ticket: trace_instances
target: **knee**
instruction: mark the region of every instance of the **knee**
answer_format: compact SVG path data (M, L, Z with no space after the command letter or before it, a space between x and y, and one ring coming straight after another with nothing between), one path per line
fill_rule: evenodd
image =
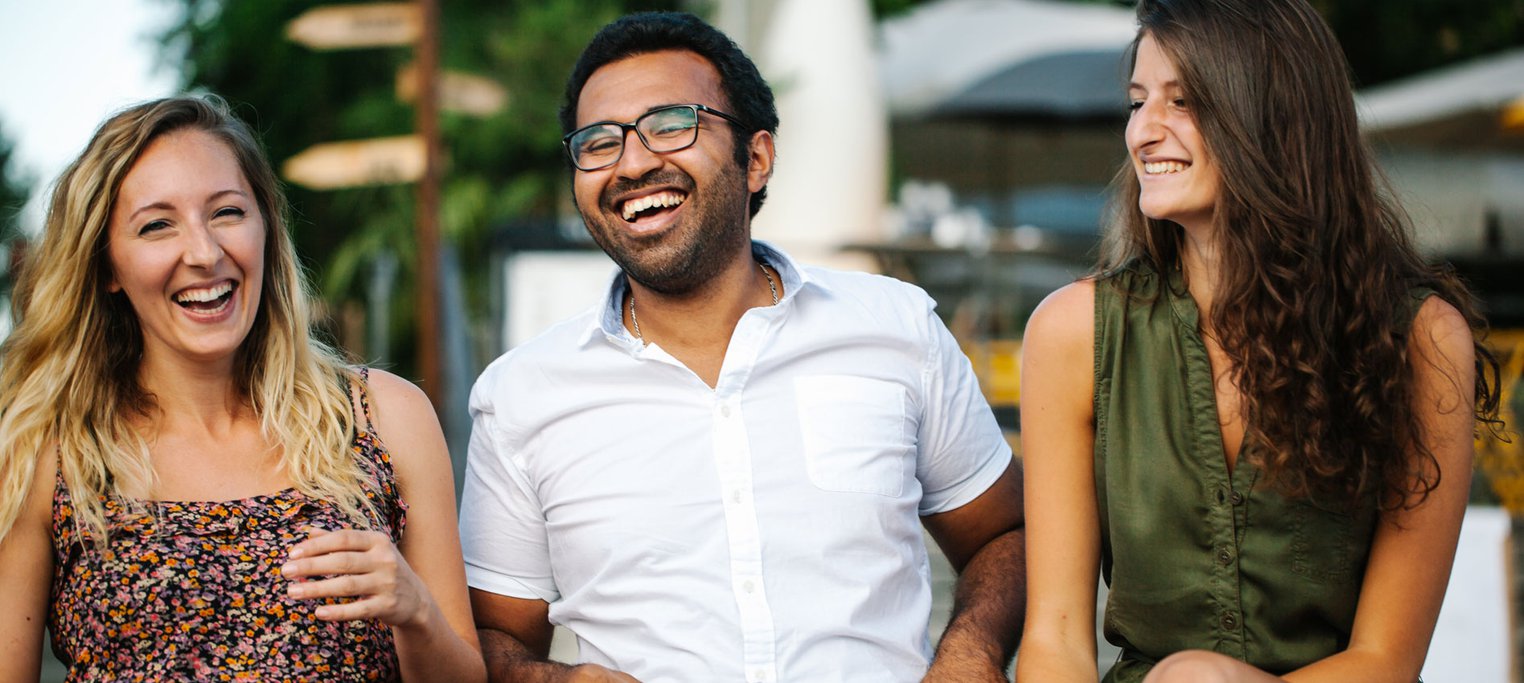
M1152 668L1143 683L1226 683L1236 680L1233 674L1236 660L1207 651L1191 650L1176 653L1165 658Z

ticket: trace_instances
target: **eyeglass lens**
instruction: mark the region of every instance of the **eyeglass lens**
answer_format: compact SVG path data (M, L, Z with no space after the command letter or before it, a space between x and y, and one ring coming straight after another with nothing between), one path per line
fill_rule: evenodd
M697 135L697 109L687 106L675 106L648 112L637 119L633 125L642 141L651 152L662 153L677 151L693 144ZM622 153L627 125L607 123L587 127L577 132L570 138L568 146L577 166L585 170L601 168L615 163Z

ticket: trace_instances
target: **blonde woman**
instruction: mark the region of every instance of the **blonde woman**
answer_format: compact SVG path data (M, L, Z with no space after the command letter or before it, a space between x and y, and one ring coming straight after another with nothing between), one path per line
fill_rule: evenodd
M455 524L453 487L445 444L430 404L416 388L388 373L354 370L311 335L308 297L284 222L284 199L269 165L249 130L215 98L169 98L132 107L108 119L56 185L43 237L20 274L15 292L16 329L0 351L0 632L0 681L36 680L45 624L51 629L53 650L69 667L69 680L485 680L469 609Z

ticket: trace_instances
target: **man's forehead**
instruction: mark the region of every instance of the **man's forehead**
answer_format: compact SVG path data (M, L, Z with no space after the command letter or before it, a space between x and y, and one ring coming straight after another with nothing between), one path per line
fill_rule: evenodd
M578 101L577 124L582 125L603 120L628 121L647 111L667 105L697 103L728 110L728 105L724 97L718 70L704 57L688 50L664 50L633 55L604 65L593 72L584 85Z

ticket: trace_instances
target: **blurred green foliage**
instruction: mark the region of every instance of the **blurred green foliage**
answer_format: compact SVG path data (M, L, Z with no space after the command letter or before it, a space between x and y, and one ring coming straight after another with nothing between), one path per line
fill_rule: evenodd
M7 240L16 234L19 227L17 218L29 195L28 189L32 184L31 179L23 176L21 172L13 163L14 145L5 132L3 126L0 126L0 240Z
M1325 18L1338 36L1353 69L1357 87L1374 85L1446 65L1524 45L1524 0L1387 0L1380 2L1365 0L1309 0Z
M11 251L20 235L19 215L29 196L29 188L32 184L32 179L23 175L13 162L14 145L0 126L0 256L6 260L0 263L0 291L9 291L11 282L9 264Z

